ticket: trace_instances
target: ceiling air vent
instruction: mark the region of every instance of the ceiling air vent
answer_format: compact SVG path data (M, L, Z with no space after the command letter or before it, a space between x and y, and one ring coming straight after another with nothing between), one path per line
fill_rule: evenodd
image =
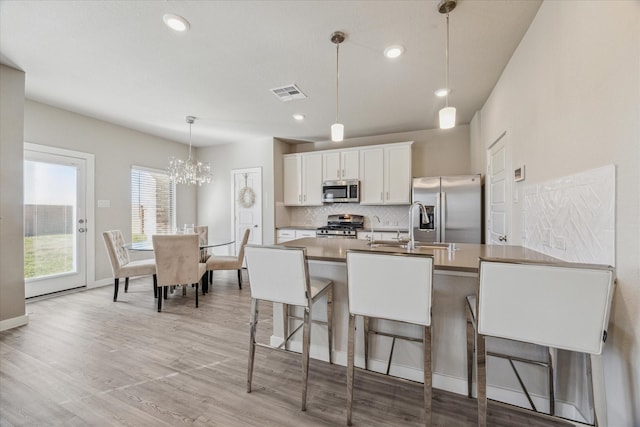
M270 89L273 94L279 99L284 102L286 102L294 100L303 99L307 98L305 94L294 84L289 85L277 88Z

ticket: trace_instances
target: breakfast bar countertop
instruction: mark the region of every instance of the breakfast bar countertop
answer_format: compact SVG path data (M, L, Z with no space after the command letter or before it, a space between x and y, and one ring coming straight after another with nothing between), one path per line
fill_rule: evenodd
M478 258L483 257L490 257L529 261L558 262L558 259L521 246L472 244L455 244L455 250L449 251L445 248L419 247L410 252L406 248L389 246L383 244L372 248L366 240L352 239L303 238L282 243L283 246L294 247L305 247L307 251L307 258L311 260L345 262L347 251L353 249L376 252L410 253L434 255L434 270L478 273Z

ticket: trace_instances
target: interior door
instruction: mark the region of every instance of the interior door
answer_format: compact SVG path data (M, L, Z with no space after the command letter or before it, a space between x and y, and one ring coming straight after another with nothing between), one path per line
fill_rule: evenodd
M24 207L25 217L24 231L25 247L25 294L27 298L70 289L87 286L87 220L86 193L87 170L86 159L28 149L24 150Z
M510 211L511 205L508 197L511 193L511 162L506 131L491 145L488 151L488 166L487 164L488 190L487 195L489 199L487 205L489 210L487 218L487 244L505 245L509 244L510 218Z
M247 228L251 230L248 242L250 244L262 244L262 172L261 168L249 168L247 169L236 169L231 171L232 177L231 181L233 186L232 193L234 195L233 229L233 236L236 242L235 249L236 255L240 248L241 240Z

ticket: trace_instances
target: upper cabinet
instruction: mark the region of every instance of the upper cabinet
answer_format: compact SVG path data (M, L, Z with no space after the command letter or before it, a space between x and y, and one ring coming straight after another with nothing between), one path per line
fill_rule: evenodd
M284 204L288 206L309 206L322 205L322 181L329 181L355 179L360 181L360 203L372 205L393 204L410 204L411 182L411 141L341 150L333 150L283 155L284 173Z
M322 153L306 153L304 154L295 154L283 156L284 177L284 205L295 206L322 205Z
M365 147L360 149L360 158L361 204L370 204L374 205L385 204L410 204L411 174L411 142L406 143L390 144L382 146Z
M346 150L336 151L334 150L323 153L323 180L328 181L355 179L355 180L359 179L359 149L352 149L350 150Z

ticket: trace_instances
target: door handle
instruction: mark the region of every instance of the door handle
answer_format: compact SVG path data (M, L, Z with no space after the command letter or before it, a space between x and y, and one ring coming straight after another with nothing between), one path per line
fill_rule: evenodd
M502 242L506 242L507 240L507 236L502 235L500 236L499 236L498 240Z
M83 233L87 230L84 228L80 228L79 227L78 232Z

